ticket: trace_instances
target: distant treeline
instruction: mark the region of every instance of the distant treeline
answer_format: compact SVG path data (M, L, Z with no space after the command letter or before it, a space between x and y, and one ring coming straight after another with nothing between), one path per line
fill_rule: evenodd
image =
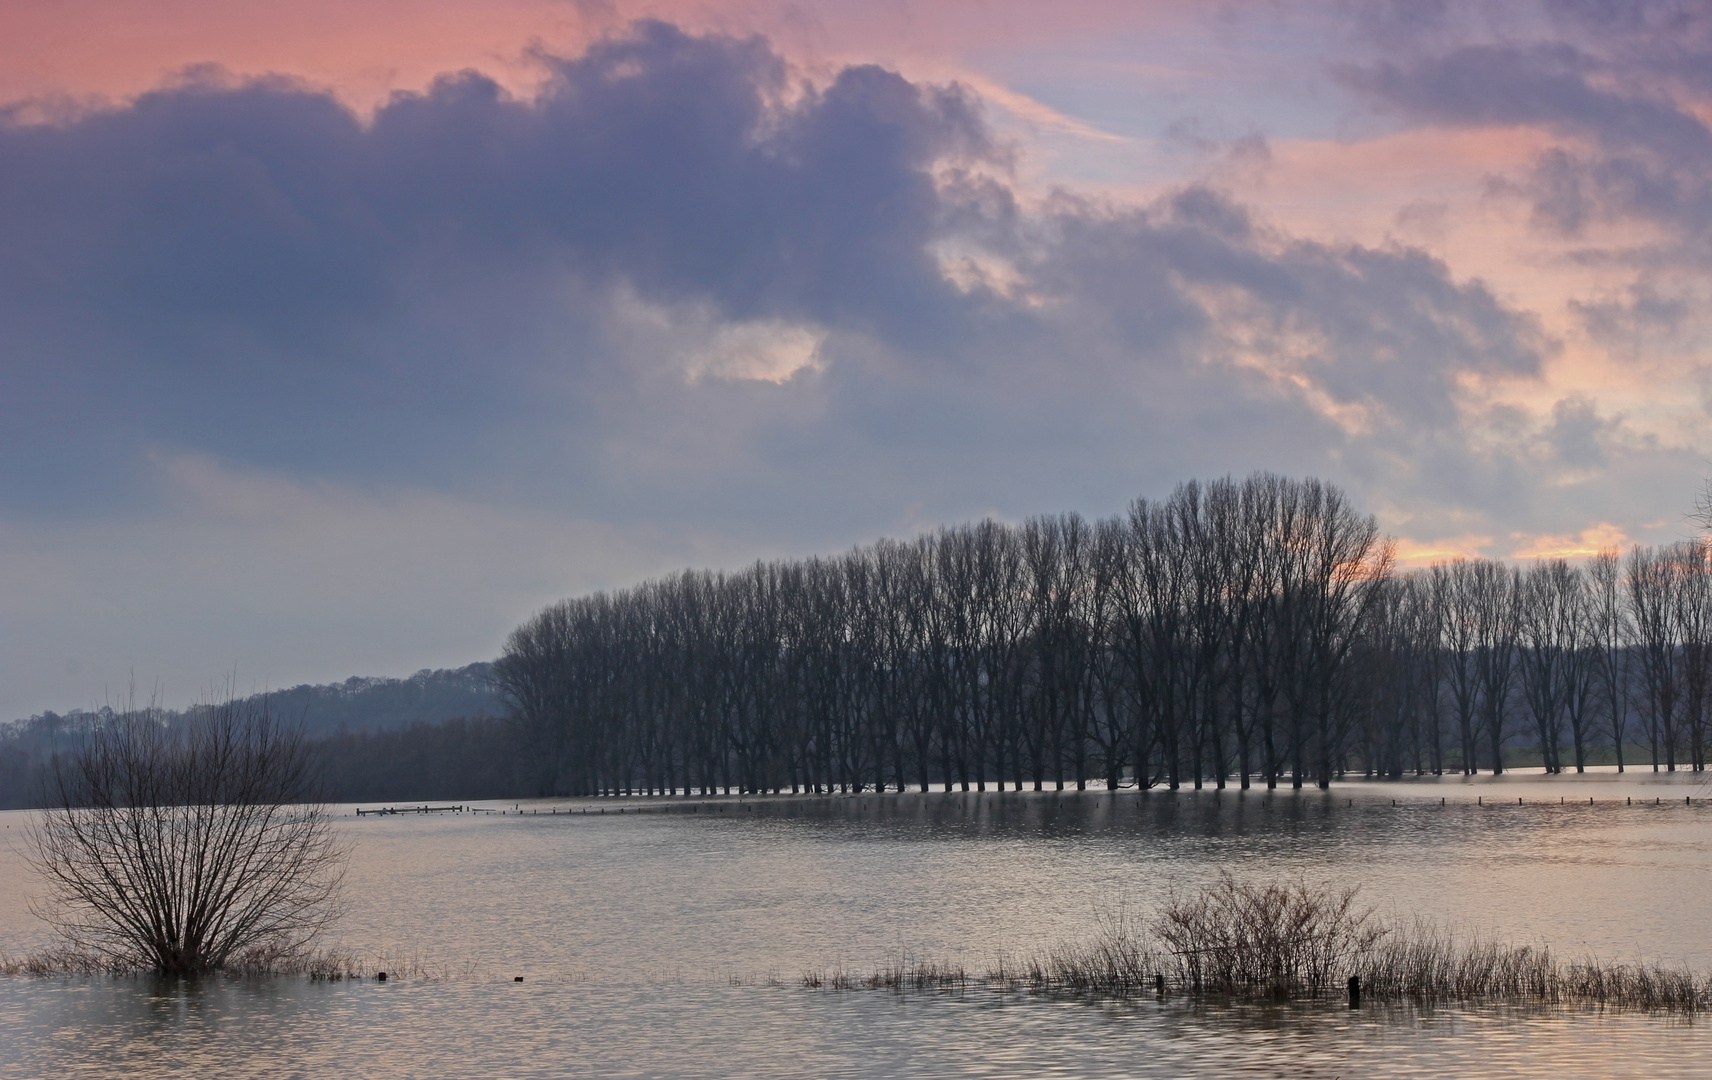
M325 764L330 793L339 799L413 798L484 798L515 794L520 785L515 779L502 783L496 776L516 776L521 768L509 728L496 717L504 710L489 679L491 664L482 662L455 669L423 670L407 678L352 678L337 684L302 685L264 695L270 713L288 723L300 725ZM76 749L89 732L112 720L113 708L46 712L0 727L0 809L34 805L44 775L56 756ZM188 711L159 710L157 714L164 724L180 723Z
M1456 561L1405 574L1393 568L1391 542L1332 485L1260 473L1248 479L1183 484L1168 500L1136 500L1125 515L1091 522L1073 514L1033 519L1014 527L987 520L825 558L760 563L736 573L694 572L551 605L514 632L491 675L509 706L532 793L779 791L1088 784L1325 784L1351 770L1385 776L1503 768L1505 746L1528 742L1554 772L1644 741L1654 768L1704 767L1708 677L1712 677L1712 553L1703 542L1599 554L1581 567L1551 560L1520 569L1489 560Z
M455 718L437 723L420 722L404 728L382 731L351 731L313 742L312 751L320 765L327 799L337 802L432 800L471 800L513 798L528 792L527 773L509 723L493 717Z
M1332 485L1261 474L1182 486L1164 501L1136 500L1124 515L1091 522L1071 513L1009 526L988 520L822 558L761 563L737 572L697 571L551 605L511 634L500 661L394 679L359 679L268 694L270 711L305 727L333 800L480 799L559 794L733 792L1126 785L1325 784L1352 771L1371 776L1500 770L1520 756L1555 771L1611 761L1704 769L1712 655L1712 546L1699 541L1520 567L1463 559L1404 574L1393 567L1389 540ZM0 808L30 805L45 770L111 712L44 713L0 728Z

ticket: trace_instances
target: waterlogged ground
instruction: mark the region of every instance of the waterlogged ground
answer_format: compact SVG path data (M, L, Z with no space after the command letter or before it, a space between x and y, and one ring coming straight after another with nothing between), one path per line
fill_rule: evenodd
M1636 774L1341 786L1322 792L1040 793L856 796L827 801L683 800L626 803L523 803L524 814L346 819L353 855L341 944L419 977L342 984L230 979L183 985L143 979L0 979L0 1075L489 1077L494 1076L1457 1076L1652 1077L1701 1075L1712 1050L1712 1017L1692 1024L1649 1016L1326 1007L1192 1007L1180 1002L1088 1003L1020 995L811 991L799 985L805 969L868 970L904 953L961 960L971 969L1084 933L1102 913L1145 910L1166 893L1231 873L1357 883L1379 908L1546 943L1563 953L1712 964L1712 791L1697 776ZM27 816L0 813L0 949L25 953L43 941L25 905L32 886L15 850Z

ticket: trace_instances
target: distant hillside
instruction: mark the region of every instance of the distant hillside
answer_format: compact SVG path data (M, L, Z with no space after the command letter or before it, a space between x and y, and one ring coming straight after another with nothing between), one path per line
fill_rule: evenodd
M309 737L319 737L343 732L392 730L420 723L434 723L456 717L500 716L503 709L489 682L492 663L480 662L456 669L422 670L405 679L351 677L341 684L303 685L267 694L275 715L290 721L301 721Z
M456 669L422 670L404 679L354 677L335 684L297 686L264 694L275 717L301 725L310 739L418 729L456 718L475 720L500 716L504 710L489 682L492 663L478 662ZM93 712L80 709L61 714L50 711L0 726L0 809L29 805L40 771L55 753L74 748L86 732L102 724L112 711L105 708ZM165 714L169 724L183 715L180 711Z

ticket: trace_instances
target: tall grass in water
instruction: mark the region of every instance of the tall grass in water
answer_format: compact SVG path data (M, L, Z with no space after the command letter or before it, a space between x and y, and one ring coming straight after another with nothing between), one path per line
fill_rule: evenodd
M898 959L876 967L871 973L865 975L848 972L841 968L805 972L800 980L808 988L838 990L873 989L909 990L962 989L978 984L981 980L972 977L960 963L918 958L906 954Z
M127 974L131 969L104 957L69 949L62 948L23 956L0 953L0 976L101 975Z
M1001 955L981 978L969 978L960 966L905 960L860 977L839 972L805 975L804 985L829 989L883 988L901 990L982 986L1118 998L1152 994L1245 1000L1341 999L1350 976L1358 976L1364 999L1385 1002L1580 1005L1692 1014L1712 1008L1712 977L1655 963L1612 963L1589 957L1565 962L1544 945L1517 945L1479 936L1460 936L1428 921L1388 922L1357 903L1358 889L1291 883L1245 883L1227 875L1204 889L1173 895L1146 919L1122 909L1100 917L1088 938L1047 947L1020 958Z
M1435 925L1418 920L1406 926L1391 927L1352 970L1361 977L1363 993L1385 1000L1404 1000L1423 1003L1493 1001L1594 1006L1694 1014L1712 1008L1712 977L1682 967L1650 962L1620 963L1589 957L1564 960L1543 945L1518 945L1480 937L1460 939Z
M387 972L389 978L424 980L478 977L473 964L459 970L430 966L418 955L362 954L340 949L272 949L260 946L235 954L220 971L225 975L256 977L284 976L331 982L375 978L379 972ZM0 953L0 976L121 976L142 974L145 969L93 953L64 947L21 957Z

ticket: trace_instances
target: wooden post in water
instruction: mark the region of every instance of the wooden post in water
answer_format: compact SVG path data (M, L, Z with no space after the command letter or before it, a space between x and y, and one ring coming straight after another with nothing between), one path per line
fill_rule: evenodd
M1350 1009L1359 1009L1361 1000L1361 988L1359 975L1351 975L1348 980L1348 996Z

